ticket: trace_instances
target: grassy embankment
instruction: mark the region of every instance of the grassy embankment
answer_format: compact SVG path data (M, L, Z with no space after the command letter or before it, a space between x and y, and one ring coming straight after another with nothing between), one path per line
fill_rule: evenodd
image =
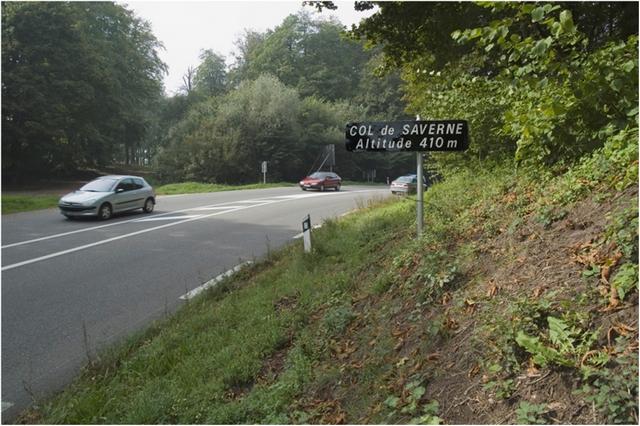
M637 132L611 139L605 148L562 175L515 173L513 167L503 166L462 172L432 186L425 195L425 236L414 240L414 203L407 199L368 208L328 224L313 234L314 255L303 255L299 242L273 254L190 303L173 316L93 362L67 391L24 415L22 421L53 423L426 423L637 423L638 395L638 239L638 173Z

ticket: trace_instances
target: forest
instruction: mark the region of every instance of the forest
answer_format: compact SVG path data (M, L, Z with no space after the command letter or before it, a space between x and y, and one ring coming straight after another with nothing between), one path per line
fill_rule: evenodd
M378 180L413 170L411 154L344 153L344 126L348 121L422 119L464 119L470 121L470 148L463 156L432 155L426 164L444 174L471 162L499 163L507 159L519 166L565 166L622 132L637 132L638 97L637 9L636 3L452 3L354 2L357 10L377 8L375 13L348 30L333 18L315 17L308 11L337 8L332 2L305 2L307 8L284 19L281 24L263 33L247 30L236 41L236 55L230 59L204 47L199 64L184 71L182 91L170 97L164 93L162 80L167 68L157 55L162 46L146 22L124 6L108 2L10 2L2 5L2 173L5 181L70 174L85 168L99 169L112 164L149 166L161 182L193 181L230 184L256 182L260 177L260 163L268 160L270 180L295 181L318 165L326 145L338 145L335 170L345 178L362 180L375 169Z

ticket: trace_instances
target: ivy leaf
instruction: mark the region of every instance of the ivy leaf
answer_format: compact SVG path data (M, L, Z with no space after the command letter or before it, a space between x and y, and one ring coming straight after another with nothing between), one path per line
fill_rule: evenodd
M545 14L544 7L536 7L531 13L532 18L532 22L537 22L541 21L544 17Z
M614 79L610 84L610 85L616 92L620 92L624 85L623 81L620 79Z
M632 60L630 60L623 64L622 67L623 70L628 73L632 71L635 67L636 66L634 61Z
M547 50L549 46L549 43L546 38L541 40L538 40L536 44L532 50L532 54L535 56L542 56Z
M560 23L562 26L563 30L567 33L573 33L575 30L575 25L574 25L571 12L568 10L563 10L560 14Z

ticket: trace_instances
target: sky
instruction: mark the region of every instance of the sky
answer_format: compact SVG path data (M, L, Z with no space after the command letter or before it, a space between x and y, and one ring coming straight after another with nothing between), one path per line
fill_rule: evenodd
M160 52L160 57L168 66L168 75L164 76L165 92L169 95L175 94L182 84L182 77L189 66L197 67L201 50L210 49L226 57L228 66L232 60L235 49L234 41L241 37L245 29L263 32L279 25L285 17L302 9L317 16L316 9L308 6L302 7L302 0L284 1L237 1L135 1L119 2L131 10L139 17L151 23L154 35L164 44L164 50ZM347 27L372 14L372 11L358 12L353 9L353 1L336 1L339 10L333 11L323 10L322 16L334 15Z

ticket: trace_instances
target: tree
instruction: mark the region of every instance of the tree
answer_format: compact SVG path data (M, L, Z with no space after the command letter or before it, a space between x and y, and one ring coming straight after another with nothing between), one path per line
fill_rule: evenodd
M166 69L156 53L161 46L152 34L147 23L136 18L124 7L110 3L24 3L2 4L2 56L3 176L45 175L54 171L70 171L79 166L93 166L111 162L115 158L133 161L150 120L147 113L151 104L158 99L162 91L161 78Z
M188 95L191 94L194 88L195 69L190 65L185 72L182 77L183 84L180 88L180 90Z
M226 91L227 79L226 65L224 56L215 53L211 50L203 50L200 55L201 64L197 67L194 80L195 88L206 96L215 96L223 94Z
M267 73L275 76L286 85L297 89L303 97L314 95L328 100L347 99L355 95L360 71L369 57L358 42L344 37L342 24L333 20L313 20L306 12L286 17L281 25L259 37L249 32L245 42L241 42L241 56L236 60L235 80L254 79L262 74Z

